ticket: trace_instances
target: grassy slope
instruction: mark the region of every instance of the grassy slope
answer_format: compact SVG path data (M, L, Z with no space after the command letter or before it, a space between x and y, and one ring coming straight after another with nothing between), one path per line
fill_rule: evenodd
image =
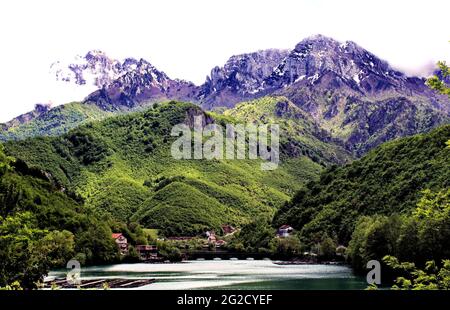
M348 242L356 220L360 215L383 214L391 214L397 212L408 211L414 208L420 196L420 190L427 188L434 190L444 189L450 187L450 148L446 147L446 143L450 138L450 124L436 129L427 134L421 134L392 141L384 144L370 152L362 158L345 166L331 169L321 174L319 181L312 182L304 189L298 192L291 202L283 207L277 214L275 218L275 224L288 223L300 230L305 239L314 238L314 234L326 232L330 235L337 235L341 242Z
M275 96L267 96L262 98L239 104L233 109L224 111L224 115L233 117L245 122L279 124L281 132L280 135L281 151L285 158L297 157L303 155L310 157L315 161L321 164L326 165L333 163L341 164L349 161L351 158L350 154L341 146L331 139L330 135L325 131L318 128L310 116L309 116L285 97Z
M150 228L161 228L163 234L193 234L207 227L215 228L224 223L245 223L257 214L265 214L269 217L305 182L316 177L322 167L307 157L303 156L286 160L279 169L272 171L260 171L260 161L241 161L174 160L169 153L172 139L169 134L173 125L184 121L188 113L203 113L199 108L190 104L170 103L157 106L146 111L113 117L81 126L60 137L43 137L6 143L7 151L30 165L50 172L55 180L69 191L73 191L85 198L86 205L102 213L107 213L120 220L137 219ZM170 180L179 178L175 183Z

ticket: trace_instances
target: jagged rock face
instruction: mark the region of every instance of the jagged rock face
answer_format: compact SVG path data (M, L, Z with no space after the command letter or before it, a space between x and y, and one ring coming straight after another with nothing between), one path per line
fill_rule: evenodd
M136 67L90 95L86 99L87 102L93 102L101 108L106 110L125 109L169 99L182 100L188 100L195 97L197 92L197 88L194 84L180 80L172 80L163 72L158 70L145 60L141 59L136 63Z
M350 41L344 43L319 35L302 40L292 51L273 49L231 57L223 67L215 67L203 85L197 86L192 83L170 78L163 72L158 70L147 61L130 58L120 61L108 58L104 53L97 51L90 52L62 71L60 62L51 67L58 79L80 85L92 84L99 88L85 99L85 103L93 103L105 111L127 111L163 100L178 100L194 102L209 110L221 107L234 107L236 103L269 95L285 96L316 122L317 126L329 134L331 139L338 140L349 150L359 155L384 142L394 138L426 131L450 120L450 101L448 97L436 94L425 85L425 80L417 77L409 77L390 67L388 63ZM41 114L42 110L37 109L1 126L7 129L15 124L26 122ZM285 113L281 105L279 113Z
M216 123L215 122L214 118L199 108L193 109L195 108L190 108L186 110L185 121L184 119L184 124L188 125L190 128L194 128L196 125L200 125L204 127L208 125ZM200 121L201 123L198 122Z
M374 94L365 94L355 90L341 77L330 71L313 81L302 80L275 92L289 98L295 104L313 118L318 125L329 132L333 137L342 141L347 149L359 156L382 143L392 139L427 131L437 126L450 122L450 117L443 107L448 106L448 99L433 94L408 92L401 91L397 89L384 92L380 91Z
M450 109L447 98L440 97L426 87L424 80L416 77L407 77L402 73L393 69L384 61L352 42L341 43L330 38L318 35L306 39L297 44L292 51L272 49L242 55L232 56L223 67L214 67L203 85L197 87L192 83L176 79L171 79L163 72L158 70L147 61L130 58L120 61L108 57L101 51L92 51L65 67L58 62L51 67L58 79L80 85L95 84L99 89L87 97L86 101L91 101L108 110L119 108L129 108L152 102L169 99L185 100L201 104L205 109L213 109L217 107L233 107L236 103L274 93L283 94L294 100L304 89L313 86L320 91L326 88L331 91L354 96L362 96L374 99L384 99L396 96L414 96L425 97L433 108L450 113Z
M272 73L274 69L288 54L287 50L270 49L252 53L233 56L229 59L223 67L217 67L213 68L205 83L202 85L198 95L198 100L207 110L217 106L233 107L237 103L245 99L253 98L256 94L262 90L263 81Z
M59 61L52 64L50 68L51 72L55 75L57 81L61 81L71 83L78 85L92 85L101 88L111 83L116 79L128 72L135 70L139 66L139 61L133 58L128 58L122 61L108 57L103 51L93 50L83 56L77 55L73 61L66 63Z
M361 156L371 149L387 141L400 137L408 136L427 131L444 123L448 123L450 119L428 107L417 104L406 98L399 97L373 102L362 101L353 107L348 108L348 113L345 117L342 123L343 128L350 128L348 137L344 138L347 149L354 151L357 156Z
M356 90L378 91L389 87L389 83L381 83L375 87L374 82L377 76L388 80L392 80L391 75L397 75L402 76L402 74L394 71L389 67L387 63L382 61L372 54L361 48L352 42L347 42L342 44L332 39L322 36L316 36L302 41L294 48L286 59L284 59L265 82L265 88L278 88L293 84L304 79L315 81L322 75L328 72L332 72L338 76L350 86Z
M299 107L313 117L318 124L344 143L347 149L359 156L376 146L388 140L429 130L439 125L450 121L450 103L447 97L438 95L425 86L425 80L415 77L408 77L402 73L391 68L388 64L352 42L340 43L332 39L321 36L317 36L301 41L264 82L264 92L272 93L286 96Z
M284 95L303 108L308 108L300 98L307 88L319 94L325 89L346 96L366 97L375 100L390 98L397 96L406 97L418 96L426 99L433 108L450 114L450 108L447 99L436 95L425 86L423 79L406 76L402 73L393 69L386 63L353 42L341 43L330 38L319 35L302 40L292 51L274 49L239 55L231 57L223 67L215 67L203 85L197 87L192 83L170 78L163 72L158 70L145 60L126 59L122 62L108 58L105 54L97 51L88 53L84 58L84 63L69 66L77 84L86 83L86 74L95 74L95 83L100 88L87 97L86 101L93 102L103 109L108 110L127 109L163 100L183 100L197 103L208 110L218 107L233 107L236 103L274 93ZM312 103L308 102L311 98L306 98L306 103L317 112Z
M433 113L442 113L450 115L450 106L448 98L436 94L425 85L425 80L417 77L409 77L402 73L391 68L389 64L351 41L343 43L321 35L317 35L306 39L297 44L291 52L282 51L277 53L265 53L266 57L250 54L232 57L223 68L214 68L210 77L202 87L202 92L198 99L204 108L211 109L221 106L230 107L240 101L261 97L269 94L284 95L310 114L319 122L332 119L339 113L339 107L328 102L326 110L320 103L331 94L331 103L337 103L339 98L350 97L363 98L360 100L374 102L391 98L408 98L412 104L425 105L433 109ZM257 65L247 65L253 61L263 61L268 62L264 69L259 71L264 74L253 74L255 68L262 68Z
M88 96L87 101L95 102L99 106L105 109L128 108L169 99L190 101L198 103L207 109L223 106L230 107L243 100L255 97L262 89L263 82L273 71L276 66L288 55L288 51L272 49L252 53L232 56L223 67L215 67L203 85L197 87L192 83L180 80L172 80L163 72L158 70L145 60L135 61L130 58L122 64L116 62L112 64L104 59L92 58L97 67L106 67L102 70L97 69L96 72L110 72L109 68L113 68L114 74L121 75L112 81L104 83L99 90ZM102 81L107 81L107 78L102 78ZM104 76L109 77L106 73Z
M266 91L284 88L302 81L317 85L320 82L327 82L321 86L327 86L331 89L345 87L360 94L368 96L378 96L384 92L391 91L401 94L411 95L416 94L423 94L432 95L431 91L424 85L423 79L412 77L408 77L402 73L391 68L388 63L382 60L353 42L349 41L342 43L327 37L319 35L301 41L277 67L264 82L264 87Z
M104 110L109 111L129 109L137 106L168 99L188 100L195 97L198 91L194 84L180 80L172 80L163 72L158 70L146 60L142 59L127 58L122 61L108 57L103 51L90 51L84 56L77 56L74 62L67 64L59 62L52 64L51 70L55 75L57 80L62 81L80 86L95 86L98 90L89 95L85 101L94 103Z

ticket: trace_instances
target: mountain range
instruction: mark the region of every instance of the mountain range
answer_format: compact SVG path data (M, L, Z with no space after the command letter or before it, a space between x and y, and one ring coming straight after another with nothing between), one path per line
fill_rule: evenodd
M101 51L92 51L67 65L57 62L50 67L57 80L79 87L87 86L97 88L81 102L71 102L55 107L38 103L35 109L0 126L0 218L7 235L0 273L9 275L0 279L0 285L15 280L16 255L34 265L41 253L34 245L44 241L42 249L53 253L60 242L66 250L53 254L58 260L42 263L54 267L63 266L73 256L84 265L132 261L139 261L134 245L157 243L163 259L181 259L181 252L199 248L197 242L211 229L226 240L225 249L235 251L298 257L298 253L317 253L317 258L335 259L338 247L350 258L354 267L364 271L368 260L394 254L402 260L423 263L429 259L448 258L449 223L450 137L450 99L429 90L423 78L407 76L353 42L341 42L319 35L302 40L291 50L274 49L233 56L221 67L215 67L202 85L171 78L144 59L114 60ZM262 159L229 160L223 159L177 160L171 154L171 145L177 138L171 134L173 127L181 123L192 128L196 117L202 117L205 124L279 124L279 162L277 170L261 171ZM128 256L119 255L112 233L122 233L130 242ZM285 238L276 237L276 228L289 224L296 232ZM16 251L35 229L34 240L25 251ZM234 235L222 236L223 228L229 225L239 228ZM195 237L193 241L173 243L170 237ZM32 286L44 271L24 286Z
M214 67L203 85L197 86L190 82L171 78L145 60L128 58L121 62L110 58L100 51L90 51L78 63L65 66L56 63L51 67L57 79L78 85L92 83L99 89L86 97L83 102L50 109L43 105L37 105L35 110L2 125L0 140L21 139L38 135L52 135L64 133L82 123L105 118L111 115L139 110L158 102L172 100L192 102L207 110L222 112L242 102L270 96L284 97L306 114L313 123L355 156L359 156L385 141L426 131L450 121L450 102L448 98L437 94L428 89L423 78L407 76L352 41L342 42L320 35L301 40L291 51L274 49L233 56L221 67Z

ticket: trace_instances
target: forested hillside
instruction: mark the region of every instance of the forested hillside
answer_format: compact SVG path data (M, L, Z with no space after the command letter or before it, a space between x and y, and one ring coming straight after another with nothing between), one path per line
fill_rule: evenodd
M2 145L0 147L0 287L18 280L25 287L32 287L50 267L65 266L68 260L75 257L84 264L105 263L114 261L118 256L117 248L112 239L110 226L115 224L100 219L75 196L66 194L48 180L47 174L38 169L30 168L24 163L4 154Z
M6 143L6 149L9 154L22 160L31 167L48 172L50 179L57 185L83 198L86 206L98 213L122 222L137 221L149 228L159 228L164 235L193 235L226 223L241 224L247 222L256 215L263 215L269 218L302 184L316 177L323 167L346 159L346 153L337 146L330 152L323 147L321 152L308 153L304 156L301 152L283 160L279 168L272 171L260 171L260 160L175 160L170 153L170 144L176 138L170 136L172 125L185 122L191 123L194 116L203 116L210 122L216 121L225 125L226 117L218 115L208 115L195 105L172 102L155 106L145 111L113 117L81 126L60 137L42 137ZM317 139L309 137L305 134L305 139ZM239 122L237 118L228 120Z
M450 149L446 144L450 139L450 125L446 125L426 134L421 134L392 141L384 144L369 153L362 158L342 167L333 166L320 175L320 179L309 183L297 193L291 201L278 211L274 221L277 225L288 223L298 229L304 242L313 243L325 233L336 238L341 243L348 243L358 218L363 215L390 215L394 213L407 213L413 210L422 195L421 191L425 189L438 192L450 188Z

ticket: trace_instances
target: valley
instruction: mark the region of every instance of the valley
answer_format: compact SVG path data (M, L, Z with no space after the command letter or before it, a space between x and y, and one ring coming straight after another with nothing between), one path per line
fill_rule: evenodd
M340 42L321 35L303 39L291 50L273 49L232 56L223 67L214 67L203 85L171 78L144 59L112 60L100 51L90 52L82 59L86 64L57 69L57 77L65 82L83 85L93 76L97 89L82 101L51 107L40 104L32 111L0 125L0 230L6 238L1 238L2 256L0 287L16 281L29 288L52 268L61 268L72 257L86 266L140 262L139 246L157 246L161 260L180 261L188 251L216 251L217 240L229 253L253 253L278 259L317 262L348 262L359 273L370 258L382 261L388 254L424 266L429 258L438 261L449 258L448 246L450 158L450 97L431 90L423 78L407 76L352 41ZM276 170L260 170L262 159L199 159L177 160L171 154L171 145L177 138L170 133L175 125L184 124L192 131L195 117L201 117L205 125L247 124L260 125L277 124L280 129L280 163ZM112 236L122 235L128 239L127 252L120 251ZM41 258L45 257L37 270L26 274L21 268ZM232 234L223 229L229 225L237 228ZM16 256L18 248L26 250Z

